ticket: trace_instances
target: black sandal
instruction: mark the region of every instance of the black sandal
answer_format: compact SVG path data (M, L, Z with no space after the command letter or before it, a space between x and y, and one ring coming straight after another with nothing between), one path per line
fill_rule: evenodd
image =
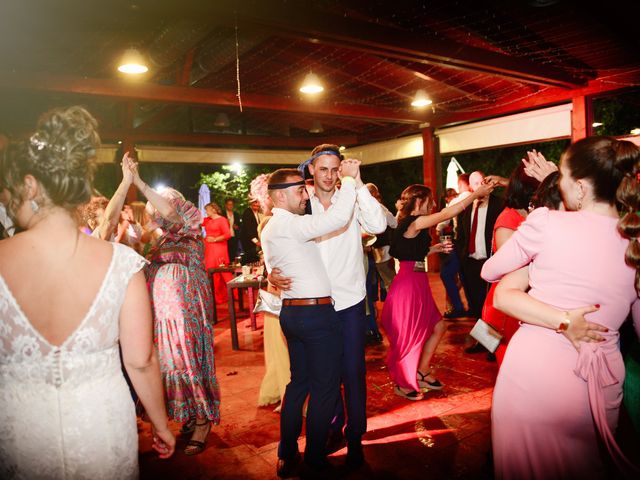
M421 388L425 388L431 390L441 390L444 385L440 381L436 379L432 382L429 381L425 378L431 374L431 370L424 374L418 370L417 375L421 378L417 379L418 384Z
M192 418L183 424L180 430L180 434L184 435L187 434L191 433L195 430L196 420L195 418Z
M190 456L195 455L202 453L205 449L206 445L206 439L210 433L211 427L211 422L207 421L206 423L195 423L196 426L201 426L208 425L207 432L205 436L205 441L190 440L187 444L184 450L185 454Z

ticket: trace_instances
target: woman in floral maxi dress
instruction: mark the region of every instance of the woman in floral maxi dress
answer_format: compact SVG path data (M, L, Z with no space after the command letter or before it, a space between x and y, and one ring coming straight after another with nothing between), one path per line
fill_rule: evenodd
M154 340L158 350L166 397L168 416L176 421L185 422L182 433L194 432L185 450L185 454L192 455L202 452L212 424L218 424L220 398L214 363L214 337L212 319L212 294L210 284L205 274L203 247L200 239L202 218L197 208L176 190L166 189L160 194L154 191L140 179L134 166L134 183L149 201L147 207L152 217L164 233L148 257L150 263L145 271L151 299L154 319Z

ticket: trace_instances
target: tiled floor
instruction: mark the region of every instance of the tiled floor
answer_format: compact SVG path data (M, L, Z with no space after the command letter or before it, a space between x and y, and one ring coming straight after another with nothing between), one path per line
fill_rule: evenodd
M497 370L496 364L488 361L484 354L463 354L467 334L474 322L470 319L447 322L450 327L436 353L435 363L438 377L446 386L441 392L428 392L424 401L412 402L395 395L385 367L386 344L367 348L368 431L363 440L367 464L357 472L343 472L343 478L355 479L466 478L491 478L487 462L490 442L489 426L491 394ZM169 460L159 460L150 448L151 440L148 426L140 423L141 475L143 479L173 478L178 479L275 479L276 450L279 437L279 414L272 411L273 407L257 407L257 399L260 382L264 371L261 320L259 316L257 331L251 332L247 318L240 314L239 334L241 351L232 351L227 310L221 310L216 330L215 348L217 372L221 390L221 424L213 428L205 452L195 457L188 457L181 452L187 439L179 439L176 454ZM431 283L438 307L444 312L444 291L438 277L431 274ZM331 456L330 461L337 466L343 465L346 452L344 448ZM304 438L300 438L300 449L304 447ZM175 432L180 426L173 424Z

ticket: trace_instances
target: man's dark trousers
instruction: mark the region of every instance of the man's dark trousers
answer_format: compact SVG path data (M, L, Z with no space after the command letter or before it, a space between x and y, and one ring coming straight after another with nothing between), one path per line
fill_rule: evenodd
M367 427L366 410L366 381L365 348L367 322L364 299L357 304L337 312L342 325L342 342L344 351L342 359L342 383L344 387L345 401L339 396L331 425L331 432L337 432L345 425L345 408L344 403L346 403L346 424L345 435L348 442L360 442L362 436L366 431Z
M321 469L327 465L325 446L340 387L342 347L342 324L332 304L304 306L283 306L280 315L280 324L287 340L290 360L291 380L286 388L280 422L281 438L278 450L278 457L284 459L292 459L298 450L297 441L301 433L303 404L308 394L309 400L306 421L306 446L304 460L311 467Z

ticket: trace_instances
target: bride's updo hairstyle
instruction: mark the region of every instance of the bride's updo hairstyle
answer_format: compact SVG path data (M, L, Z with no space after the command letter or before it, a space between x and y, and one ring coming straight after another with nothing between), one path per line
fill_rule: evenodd
M11 194L11 207L15 209L23 200L22 193L25 175L32 175L44 189L44 198L34 199L39 206L50 204L72 211L78 206L89 201L91 196L96 153L100 140L96 130L97 121L82 107L75 106L70 108L53 110L42 115L38 122L36 130L30 138L7 149L1 170L4 181Z
M640 291L640 152L640 148L631 142L607 137L596 136L583 139L569 146L563 155L563 159L566 163L570 171L571 177L575 179L588 179L593 186L596 200L606 202L612 205L616 205L621 215L618 225L618 229L622 236L631 240L625 255L626 264L636 269L636 289Z
M415 207L417 199L424 200L431 197L431 189L425 185L417 184L413 184L404 189L401 195L400 200L401 206L397 220L401 220L409 216Z

